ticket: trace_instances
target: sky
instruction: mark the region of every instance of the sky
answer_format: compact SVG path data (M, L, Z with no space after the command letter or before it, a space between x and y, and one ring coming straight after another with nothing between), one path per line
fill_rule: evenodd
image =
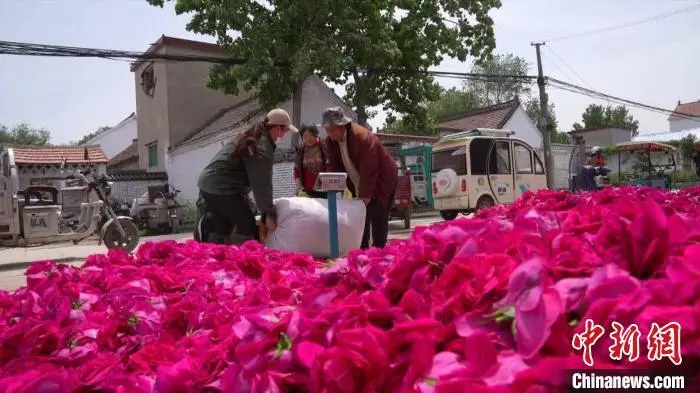
M700 10L689 12L639 25L575 38L550 41L542 48L544 75L613 95L672 110L679 100L685 102L700 100L700 73L696 70L700 62ZM76 140L102 126L113 126L135 111L135 90L133 76L126 61L94 59L32 57L0 55L0 124L11 126L22 122L51 131L53 143L65 143ZM212 37L200 36L186 31L187 15L176 16L172 5L161 8L151 6L144 0L1 0L0 5L0 40L96 48L144 51L163 34L177 37L214 42ZM526 59L531 65L530 75L536 73L535 49L529 44L634 21L698 4L700 0L502 0L502 7L489 13L495 21L496 48L494 53L512 53ZM588 104L608 102L548 87L549 100L554 103L560 130L570 130ZM641 134L668 131L667 115L631 107L631 112L639 121ZM436 70L468 72L472 65L447 58ZM437 79L446 88L460 85L460 81L453 79ZM373 127L380 127L386 117L382 114L369 121ZM335 88L342 95L343 88Z

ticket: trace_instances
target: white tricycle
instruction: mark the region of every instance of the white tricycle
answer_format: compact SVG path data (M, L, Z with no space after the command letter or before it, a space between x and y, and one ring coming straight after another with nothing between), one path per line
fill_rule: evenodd
M98 244L104 243L108 249L119 248L131 253L137 247L139 240L139 232L131 217L117 216L106 199L110 186L105 175L98 176L93 172L91 181L87 177L93 171L85 170L63 177L64 180L76 180L83 185L79 187L70 187L71 191L79 191L79 209L72 210L66 205L66 189L62 190L64 198L61 204L58 199L59 189L49 185L33 185L20 191L14 165L8 165L10 176L0 176L0 246L22 247L60 242L71 241L75 244L94 235L98 235ZM65 169L65 158L61 166ZM7 154L2 159L8 159ZM87 199L89 202L80 202ZM93 194L96 198L90 198Z

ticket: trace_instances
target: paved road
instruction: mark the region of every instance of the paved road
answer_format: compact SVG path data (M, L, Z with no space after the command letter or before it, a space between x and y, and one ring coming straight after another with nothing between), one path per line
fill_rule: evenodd
M55 244L37 247L21 248L8 248L0 249L0 290L12 290L26 284L24 273L28 263L39 261L53 260L59 262L72 264L78 266L87 259L88 255L105 253L106 249L103 245L99 246L96 241L85 241L76 245L69 243ZM407 230L403 228L403 223L398 221L390 221L390 239L405 239L409 237L414 227L429 225L442 220L435 216L425 215L412 217L412 229ZM141 243L148 241L170 240L185 241L192 239L191 233L183 233L183 234L146 237L142 239Z

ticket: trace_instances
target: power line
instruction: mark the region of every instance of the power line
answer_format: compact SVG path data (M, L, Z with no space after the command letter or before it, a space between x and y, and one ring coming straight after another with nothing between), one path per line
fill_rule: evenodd
M160 62L206 62L218 64L242 65L247 63L247 59L218 56L184 55L177 55L149 52L142 52L106 49L74 47L5 41L0 41L0 54L22 56L57 57L98 58L112 60L130 60L139 61L144 60ZM369 73L390 73L396 75L425 75L437 77L480 80L503 79L520 80L535 80L537 76L468 73L422 70L415 70L391 67L369 67L358 71ZM287 67L288 63L274 61L272 65L280 67Z
M700 4L691 6L646 18L621 24L587 31L569 35L557 37L545 40L544 41L548 43L558 41L576 38L603 33L616 30L656 21L700 9Z
M556 79L555 78L547 77L547 83L552 87L559 89L568 91L579 94L585 95L593 98L597 98L627 105L659 113L677 116L678 117L695 121L700 123L700 120L691 116L680 113L667 109L646 104L631 100L614 96L583 87Z
M544 53L542 53L542 56L546 59L566 77L569 79L571 79L573 82L573 78L570 77L567 72L562 69L558 64L551 59Z
M554 56L558 58L565 67L570 70L583 85L588 88L592 88L591 87L573 68L569 66L567 62L560 56L549 46L545 46L545 48L549 50Z

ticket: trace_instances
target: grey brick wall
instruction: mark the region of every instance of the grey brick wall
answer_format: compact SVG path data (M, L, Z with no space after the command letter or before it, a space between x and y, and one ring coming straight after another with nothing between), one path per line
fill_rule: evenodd
M294 196L295 187L294 174L293 172L294 168L294 162L280 162L273 165L273 198L290 197Z
M574 145L556 144L552 144L551 147L554 165L554 189L569 189L569 160L572 152L575 146ZM539 156L544 162L544 153L543 149L536 149Z
M157 186L164 185L166 181L160 180L129 180L127 181L114 181L112 187L112 196L119 200L124 200L130 202L144 194L150 186Z

